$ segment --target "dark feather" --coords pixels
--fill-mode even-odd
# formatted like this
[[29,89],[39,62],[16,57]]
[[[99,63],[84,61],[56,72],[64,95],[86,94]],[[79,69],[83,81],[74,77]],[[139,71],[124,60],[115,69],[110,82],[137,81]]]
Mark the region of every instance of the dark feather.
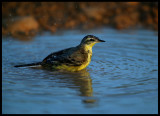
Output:
[[15,67],[23,67],[30,66],[34,66],[41,65],[41,62],[39,62],[35,63],[26,64],[18,65],[13,66]]
[[84,49],[79,47],[74,47],[66,49],[65,49],[51,54],[46,57],[42,62],[43,67],[44,66],[48,65],[46,66],[59,65],[64,64],[70,66],[79,66],[83,64],[87,59],[88,55],[89,54],[85,53]]

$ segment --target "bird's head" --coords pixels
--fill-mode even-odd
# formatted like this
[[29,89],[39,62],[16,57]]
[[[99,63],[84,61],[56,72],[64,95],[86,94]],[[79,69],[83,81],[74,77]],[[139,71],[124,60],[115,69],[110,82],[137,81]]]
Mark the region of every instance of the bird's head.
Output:
[[82,46],[88,46],[92,47],[97,43],[102,42],[106,42],[103,40],[101,40],[97,37],[93,35],[89,35],[85,36],[82,40],[80,44]]

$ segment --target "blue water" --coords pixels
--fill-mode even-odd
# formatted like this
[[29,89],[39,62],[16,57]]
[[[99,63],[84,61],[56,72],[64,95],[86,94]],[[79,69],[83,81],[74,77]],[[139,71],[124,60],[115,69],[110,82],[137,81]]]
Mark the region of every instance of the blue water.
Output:
[[[45,33],[44,34],[35,36],[31,41],[21,41],[11,38],[2,38],[2,113],[4,114],[17,113],[15,114],[23,113],[28,114],[32,113],[59,114],[74,114],[72,113],[81,114],[85,114],[89,113],[96,114],[124,114],[128,113],[135,114],[158,114],[158,33],[150,30],[139,29],[135,30],[124,30],[120,31],[107,28],[102,28],[100,29],[92,30],[81,32],[83,31],[74,30],[59,32],[55,34]],[[79,72],[72,73],[70,72],[65,72],[51,71],[26,67],[22,68],[18,68],[12,67],[15,65],[35,62],[43,60],[48,55],[52,52],[78,45],[83,37],[88,34],[92,34],[107,42],[103,43],[97,43],[93,48],[93,54],[91,63],[86,69]]]

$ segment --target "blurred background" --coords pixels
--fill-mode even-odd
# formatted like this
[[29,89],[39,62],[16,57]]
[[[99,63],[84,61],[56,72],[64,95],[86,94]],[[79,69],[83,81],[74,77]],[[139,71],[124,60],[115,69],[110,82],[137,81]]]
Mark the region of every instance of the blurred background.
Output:
[[[2,86],[2,114],[32,114],[36,113],[49,114],[103,114],[158,114],[158,2],[2,2]],[[78,45],[82,39],[89,34],[95,35],[106,42],[96,44],[93,48],[93,52],[92,61],[86,69],[79,72],[71,73],[64,73],[57,71],[51,71],[26,67],[17,68],[13,65],[27,64],[41,61],[51,53],[67,48]]]
[[2,2],[2,32],[3,36],[10,35],[14,37],[21,36],[34,35],[38,32],[48,31],[53,32],[67,29],[77,29],[82,30],[91,29],[99,27],[112,27],[118,29],[126,29],[130,28],[141,27],[149,29],[158,30],[158,2]]

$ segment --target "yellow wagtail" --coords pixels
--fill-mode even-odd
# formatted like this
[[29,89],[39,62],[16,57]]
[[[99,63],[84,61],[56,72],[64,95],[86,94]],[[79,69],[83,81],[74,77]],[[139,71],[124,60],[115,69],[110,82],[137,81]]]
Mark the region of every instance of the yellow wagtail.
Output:
[[97,37],[92,35],[88,35],[84,37],[81,42],[78,46],[69,48],[56,52],[52,53],[49,55],[41,62],[34,63],[21,65],[16,65],[15,67],[33,66],[38,66],[38,65],[44,68],[55,70],[57,69],[71,71],[79,71],[87,67],[89,64],[91,60],[92,54],[92,47],[97,43],[102,42],[106,42],[103,40],[101,40]]

